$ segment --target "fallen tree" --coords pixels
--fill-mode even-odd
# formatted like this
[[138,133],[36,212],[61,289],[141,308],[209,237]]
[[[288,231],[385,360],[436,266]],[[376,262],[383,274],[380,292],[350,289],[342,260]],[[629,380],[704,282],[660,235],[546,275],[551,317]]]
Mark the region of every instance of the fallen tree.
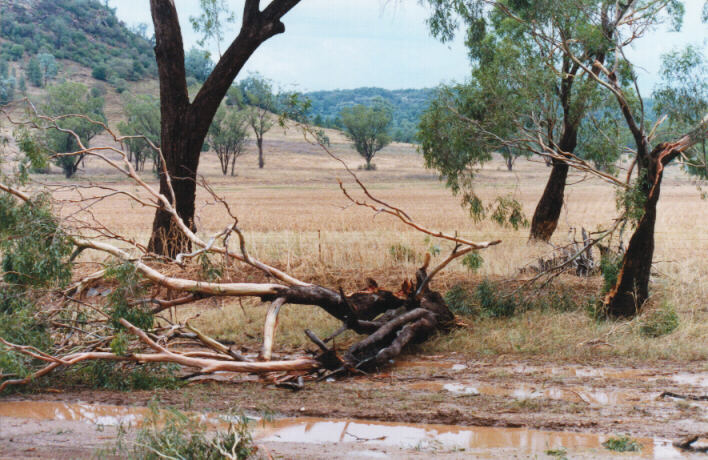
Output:
[[[419,232],[451,242],[455,246],[448,256],[432,267],[429,253],[412,280],[403,280],[400,290],[394,291],[382,289],[371,279],[362,291],[346,294],[341,287],[331,288],[308,283],[257,259],[248,252],[245,236],[228,204],[202,178],[195,183],[228,213],[232,223],[216,234],[201,238],[180,216],[175,206],[165,160],[161,162],[169,197],[141,179],[123,149],[110,146],[87,148],[72,131],[60,127],[55,118],[42,116],[30,105],[34,115],[29,121],[16,121],[7,116],[12,123],[26,129],[57,130],[76,137],[80,150],[67,154],[99,160],[130,180],[136,189],[129,191],[107,184],[44,185],[34,191],[26,190],[11,181],[0,182],[0,191],[20,202],[31,204],[38,193],[70,192],[71,197],[52,195],[54,207],[71,205],[72,213],[57,219],[53,232],[65,234],[75,249],[69,262],[85,251],[103,253],[140,275],[140,287],[123,291],[134,296],[123,300],[125,309],[108,311],[100,302],[91,303],[83,295],[92,286],[109,278],[107,268],[82,277],[70,285],[46,294],[62,300],[56,306],[40,314],[51,324],[54,347],[49,351],[0,338],[5,349],[26,356],[44,365],[21,378],[5,378],[0,385],[0,391],[10,385],[25,384],[58,368],[93,360],[124,361],[142,363],[175,363],[207,374],[222,371],[266,374],[278,383],[309,374],[314,378],[381,367],[400,354],[407,345],[424,341],[434,333],[448,329],[455,320],[440,294],[430,289],[430,283],[438,273],[459,257],[500,243],[500,241],[476,242],[420,226],[406,212],[375,197],[346,165],[316,139],[328,154],[342,163],[359,188],[364,198],[357,198],[340,183],[344,196],[355,204],[392,216]],[[268,305],[261,349],[257,357],[245,356],[190,326],[188,321],[172,322],[159,313],[208,297],[255,298]],[[134,204],[166,212],[193,248],[193,252],[176,254],[174,258],[155,254],[143,245],[101,223],[91,210],[98,202],[119,195]],[[320,350],[307,356],[288,360],[272,361],[278,315],[284,304],[317,306],[342,323],[342,327],[324,340],[305,332]],[[197,259],[209,255],[222,257],[226,266],[236,263],[260,275],[262,282],[229,282],[188,276]],[[347,329],[365,336],[342,352],[326,344]],[[133,137],[119,136],[104,124],[96,122],[120,145]],[[61,321],[56,320],[58,314],[73,309],[81,309],[81,314],[62,315]],[[233,238],[238,241],[238,251],[229,246]],[[138,319],[149,328],[130,321],[128,317]],[[153,296],[144,299],[142,292],[153,291]],[[121,343],[127,334],[131,337],[129,344]],[[159,157],[163,153],[152,144]]]

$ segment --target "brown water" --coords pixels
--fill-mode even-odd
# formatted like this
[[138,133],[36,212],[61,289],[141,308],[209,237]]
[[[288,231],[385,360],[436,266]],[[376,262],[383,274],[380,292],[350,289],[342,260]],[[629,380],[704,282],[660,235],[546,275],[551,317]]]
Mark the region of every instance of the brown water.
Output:
[[[512,448],[528,451],[538,452],[553,448],[563,447],[569,450],[580,450],[597,449],[600,454],[603,450],[602,443],[607,436],[587,433],[555,432],[516,428],[470,427],[443,425],[395,423],[339,419],[299,418],[287,418],[254,425],[254,437],[259,442],[281,442],[326,445],[336,443],[353,443],[357,446],[388,446],[402,448],[429,449],[489,449]],[[148,415],[149,409],[91,404],[74,404],[58,402],[13,401],[0,403],[0,416],[27,419],[75,421],[98,425],[139,424]],[[663,458],[680,457],[681,453],[664,439],[639,439],[642,446],[642,456],[646,458]],[[199,415],[210,427],[224,424],[226,419],[217,415]]]

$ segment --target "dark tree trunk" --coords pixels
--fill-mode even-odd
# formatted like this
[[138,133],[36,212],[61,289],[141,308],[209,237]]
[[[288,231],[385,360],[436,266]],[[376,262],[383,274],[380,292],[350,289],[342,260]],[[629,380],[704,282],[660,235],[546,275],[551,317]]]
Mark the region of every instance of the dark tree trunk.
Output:
[[657,212],[656,208],[659,197],[664,166],[674,159],[679,154],[666,144],[660,144],[655,148],[644,162],[643,168],[640,172],[641,188],[646,199],[644,206],[644,213],[638,224],[636,229],[629,242],[615,286],[607,295],[604,300],[607,315],[617,317],[629,317],[637,314],[649,296],[649,283],[654,250],[654,232]]
[[[161,126],[161,144],[166,170],[170,177],[174,195],[174,206],[180,218],[194,230],[194,218],[196,185],[195,180],[202,148],[208,129],[219,106],[231,84],[252,54],[264,41],[277,34],[284,32],[285,28],[280,19],[301,0],[273,0],[262,12],[258,0],[245,0],[242,26],[239,34],[223,55],[193,101],[189,102],[184,64],[184,51],[181,31],[175,6],[173,0],[150,0],[151,12],[155,29],[156,44],[155,49],[160,84]],[[158,209],[154,219],[152,232],[148,248],[155,253],[172,257],[190,248],[189,240],[177,227],[170,214],[163,209]],[[164,172],[160,170],[160,193],[173,199]]]
[[532,221],[530,235],[530,240],[549,241],[555,230],[563,207],[564,193],[569,166],[563,161],[553,159],[552,164],[552,170],[542,196],[536,208]]
[[258,155],[258,164],[260,169],[263,169],[265,164],[264,160],[263,147],[263,139],[264,138],[260,137],[257,139]]

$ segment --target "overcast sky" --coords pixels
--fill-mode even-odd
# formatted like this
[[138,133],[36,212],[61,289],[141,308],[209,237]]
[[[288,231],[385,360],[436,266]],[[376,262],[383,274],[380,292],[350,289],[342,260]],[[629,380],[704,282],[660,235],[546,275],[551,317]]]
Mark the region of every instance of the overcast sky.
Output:
[[[470,71],[462,36],[458,36],[453,43],[443,45],[430,36],[426,26],[427,10],[415,0],[402,0],[387,6],[386,0],[303,0],[284,19],[286,32],[269,40],[258,49],[249,61],[242,76],[256,71],[284,87],[303,91],[354,88],[366,86],[376,86],[390,89],[434,87],[442,82],[464,81]],[[686,15],[682,31],[678,33],[669,32],[663,28],[646,37],[630,51],[629,57],[645,71],[641,75],[642,92],[650,91],[655,82],[654,77],[659,70],[661,54],[688,43],[694,43],[708,50],[708,26],[700,21],[703,0],[686,0]],[[144,22],[152,27],[148,0],[110,0],[110,4],[117,8],[117,16],[131,26]],[[175,0],[180,18],[186,49],[197,45],[198,35],[193,32],[188,18],[199,13],[199,2],[195,0]],[[233,0],[227,2],[237,14],[242,10],[243,1]],[[232,28],[225,41],[231,42],[237,30]],[[216,46],[212,43],[206,47],[216,55]]]

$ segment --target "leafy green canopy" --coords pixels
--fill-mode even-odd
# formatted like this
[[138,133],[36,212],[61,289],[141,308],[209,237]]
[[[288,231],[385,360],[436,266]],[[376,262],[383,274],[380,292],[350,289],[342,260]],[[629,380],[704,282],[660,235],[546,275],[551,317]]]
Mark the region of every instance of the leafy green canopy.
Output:
[[373,169],[371,161],[376,154],[391,142],[391,138],[388,133],[392,119],[391,108],[381,100],[377,100],[374,105],[370,107],[359,105],[342,109],[340,113],[340,118],[345,131],[345,135],[354,143],[354,147],[357,151],[366,161],[366,169]]
[[[86,86],[80,83],[65,82],[49,88],[47,97],[44,104],[40,107],[42,114],[52,117],[59,117],[56,122],[59,129],[50,128],[45,131],[40,141],[46,150],[52,154],[58,154],[75,152],[81,149],[76,139],[72,134],[61,130],[70,130],[77,134],[84,146],[88,147],[91,139],[103,130],[102,126],[95,122],[106,122],[103,110],[105,100],[99,95],[92,94]],[[84,155],[80,154],[76,156],[58,156],[54,162],[61,167],[67,178],[71,177],[75,174]]]
[[[571,2],[544,0],[537,2],[505,0],[492,7],[485,7],[486,2],[473,0],[426,0],[431,8],[429,23],[432,33],[443,41],[451,40],[460,27],[464,30],[472,68],[470,82],[443,87],[437,93],[437,99],[425,113],[419,127],[421,149],[429,166],[440,171],[453,191],[462,195],[474,215],[479,215],[484,208],[472,189],[475,171],[491,158],[490,153],[496,151],[505,155],[533,153],[563,155],[568,152],[592,162],[601,170],[611,171],[632,138],[615,105],[590,75],[561,48],[565,48],[589,68],[596,61],[614,60],[611,36],[617,26],[612,18],[622,17],[626,5],[602,0],[578,0]],[[617,71],[624,87],[631,85],[631,68],[618,59]],[[667,2],[647,1],[640,6],[652,11]],[[681,2],[670,1],[676,18],[680,18]]]
[[161,119],[159,103],[159,99],[151,95],[137,95],[124,97],[124,109],[126,116],[126,120],[119,123],[118,127],[122,136],[138,136],[131,139],[127,139],[125,143],[137,171],[144,169],[146,159],[152,159],[155,165],[159,164],[159,156],[150,143],[157,147],[160,147],[161,125]]
[[[697,125],[708,112],[708,63],[705,55],[701,49],[695,46],[689,46],[684,49],[671,52],[662,57],[661,79],[653,94],[654,100],[654,110],[658,116],[667,115],[666,125],[659,132],[660,139],[665,140],[673,139]],[[689,173],[703,177],[708,177],[708,156],[706,139],[704,138],[686,154],[690,160],[683,164]]]
[[244,151],[248,137],[248,119],[247,114],[243,111],[227,108],[222,105],[217,112],[207,135],[207,141],[216,154],[219,159],[222,172],[226,176],[231,163],[231,174],[234,175],[234,169],[235,161]]

